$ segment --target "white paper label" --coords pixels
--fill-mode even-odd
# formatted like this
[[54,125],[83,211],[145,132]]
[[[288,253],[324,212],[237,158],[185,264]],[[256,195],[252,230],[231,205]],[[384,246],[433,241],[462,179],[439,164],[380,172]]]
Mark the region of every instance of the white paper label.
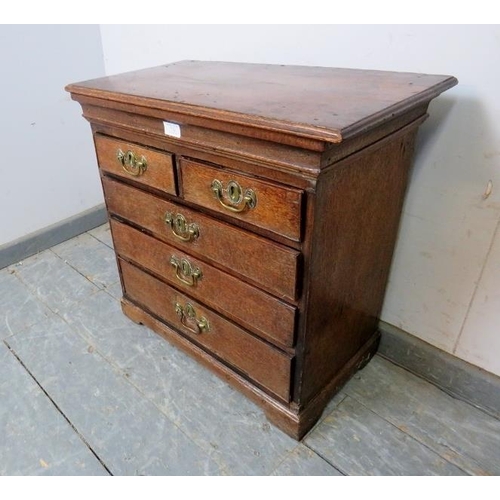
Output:
[[173,137],[180,138],[181,136],[181,130],[179,125],[171,122],[165,121],[163,121],[164,131],[165,135],[171,136]]

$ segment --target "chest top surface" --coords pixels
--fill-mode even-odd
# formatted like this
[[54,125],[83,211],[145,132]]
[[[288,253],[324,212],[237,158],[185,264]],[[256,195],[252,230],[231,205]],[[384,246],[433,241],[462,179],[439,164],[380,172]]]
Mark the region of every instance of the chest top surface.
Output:
[[174,63],[69,85],[66,89],[76,96],[80,95],[120,103],[134,104],[138,106],[203,117],[208,119],[246,124],[258,128],[276,130],[295,135],[336,143],[397,116],[420,104],[426,103],[458,82],[453,76],[352,69],[217,62],[182,61]]

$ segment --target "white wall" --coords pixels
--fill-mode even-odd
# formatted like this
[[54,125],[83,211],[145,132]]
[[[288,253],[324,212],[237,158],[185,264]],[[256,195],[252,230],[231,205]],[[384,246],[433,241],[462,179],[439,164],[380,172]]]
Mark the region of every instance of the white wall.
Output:
[[0,25],[0,59],[2,66],[0,85],[1,118],[0,127],[0,246],[95,206],[103,202],[89,126],[81,116],[81,109],[63,89],[67,83],[104,75],[104,67],[100,31],[97,25],[74,26]]
[[[199,59],[369,68],[455,75],[460,81],[459,85],[434,101],[430,108],[430,118],[421,129],[413,174],[407,198],[382,319],[474,364],[500,375],[500,233],[498,229],[500,212],[500,26],[236,26],[102,26],[101,30],[106,70],[109,74],[186,59]],[[493,184],[492,194],[486,199],[481,198],[490,179]]]

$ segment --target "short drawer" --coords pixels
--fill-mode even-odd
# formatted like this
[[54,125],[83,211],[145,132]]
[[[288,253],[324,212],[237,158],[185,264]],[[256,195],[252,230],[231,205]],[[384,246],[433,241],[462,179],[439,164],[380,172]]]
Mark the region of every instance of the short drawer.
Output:
[[156,237],[169,244],[205,261],[209,260],[230,273],[242,276],[279,297],[294,300],[296,295],[299,252],[288,248],[193,210],[165,200],[108,178],[102,178],[108,208],[110,212],[152,232]]
[[117,254],[140,265],[170,283],[240,324],[245,328],[263,337],[286,347],[293,347],[296,309],[274,297],[232,276],[173,247],[120,222],[112,220],[111,225],[115,248]]
[[283,187],[247,176],[230,172],[226,170],[212,167],[184,158],[179,160],[183,195],[186,200],[263,228],[296,241],[300,241],[302,191],[293,188]]
[[289,393],[292,357],[251,335],[232,323],[157,279],[124,261],[120,262],[126,296],[166,322],[218,358],[230,365],[285,401],[289,401]]
[[140,183],[174,195],[176,194],[176,190],[172,156],[171,154],[146,148],[142,146],[96,134],[95,139],[95,146],[100,169],[104,172],[113,174],[123,178],[133,180]]

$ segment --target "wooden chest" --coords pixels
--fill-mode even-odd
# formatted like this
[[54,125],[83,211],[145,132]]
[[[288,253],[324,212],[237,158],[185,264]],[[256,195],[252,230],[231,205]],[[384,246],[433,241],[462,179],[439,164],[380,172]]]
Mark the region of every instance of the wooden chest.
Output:
[[196,358],[262,406],[271,422],[299,440],[313,425],[332,396],[375,352],[379,336],[377,326],[391,263],[418,126],[425,120],[429,101],[458,82],[447,76],[309,67],[187,61],[70,85],[66,88],[82,106],[84,116],[91,124],[123,289],[122,311],[135,321],[145,324]]

